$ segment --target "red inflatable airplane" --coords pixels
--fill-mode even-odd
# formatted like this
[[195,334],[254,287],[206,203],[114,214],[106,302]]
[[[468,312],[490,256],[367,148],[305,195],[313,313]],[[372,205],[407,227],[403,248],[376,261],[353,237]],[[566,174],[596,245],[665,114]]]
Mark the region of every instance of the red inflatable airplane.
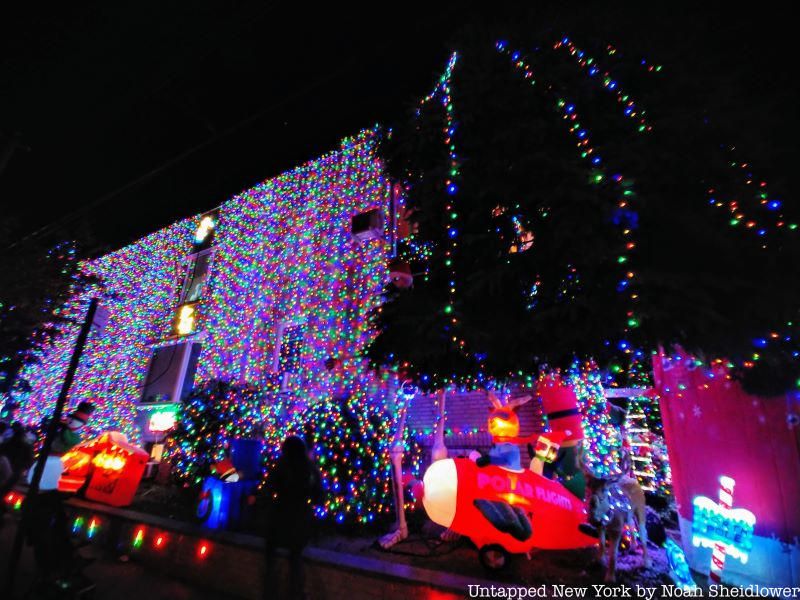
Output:
[[[483,456],[476,461],[466,458],[445,459],[433,462],[424,474],[422,501],[430,520],[471,539],[479,549],[481,561],[487,568],[498,569],[506,565],[509,553],[527,553],[534,549],[570,549],[594,546],[597,540],[580,532],[579,525],[586,522],[586,511],[583,501],[561,484],[529,469],[521,468],[518,444],[528,438],[519,438],[519,421],[514,410],[528,399],[519,399],[504,406],[490,391],[489,397],[495,409],[490,416],[488,426],[495,444],[488,456]],[[565,431],[557,431],[551,438],[566,438]],[[538,449],[536,458],[541,460]]]

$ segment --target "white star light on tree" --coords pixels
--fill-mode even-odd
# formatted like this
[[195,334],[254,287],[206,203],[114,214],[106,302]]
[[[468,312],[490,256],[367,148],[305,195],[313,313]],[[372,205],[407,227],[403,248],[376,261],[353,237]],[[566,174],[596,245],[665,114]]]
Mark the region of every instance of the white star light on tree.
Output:
[[692,408],[693,416],[697,418],[698,418],[702,415],[702,411],[700,407],[698,405],[694,405],[693,410]]

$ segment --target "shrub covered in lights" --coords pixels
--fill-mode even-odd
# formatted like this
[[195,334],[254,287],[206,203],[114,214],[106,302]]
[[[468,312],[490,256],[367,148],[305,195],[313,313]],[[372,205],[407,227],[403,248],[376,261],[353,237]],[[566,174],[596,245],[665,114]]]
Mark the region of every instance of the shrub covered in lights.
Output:
[[189,400],[182,409],[176,430],[170,437],[164,457],[171,462],[178,480],[193,486],[200,485],[204,477],[210,474],[211,465],[225,457],[230,441],[235,438],[262,438],[266,414],[265,405],[265,396],[250,386],[237,385],[213,379],[200,385],[192,393]]
[[392,509],[391,475],[388,451],[391,439],[387,432],[391,431],[392,415],[380,402],[368,401],[364,394],[366,390],[357,385],[339,394],[315,403],[304,405],[287,419],[280,419],[267,433],[268,460],[267,477],[271,465],[277,459],[282,441],[288,434],[296,434],[304,437],[322,476],[324,503],[314,509],[319,518],[345,525],[372,523]]

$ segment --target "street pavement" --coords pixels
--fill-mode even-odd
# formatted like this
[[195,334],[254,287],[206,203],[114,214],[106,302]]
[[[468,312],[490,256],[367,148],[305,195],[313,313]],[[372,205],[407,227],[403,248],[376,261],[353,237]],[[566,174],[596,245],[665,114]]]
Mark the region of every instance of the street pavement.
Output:
[[[233,600],[233,597],[194,587],[186,583],[146,569],[143,565],[132,561],[124,562],[116,557],[100,554],[96,548],[89,547],[81,549],[82,556],[97,558],[83,572],[97,585],[90,597],[96,600],[183,600]],[[34,599],[38,596],[28,594],[34,584],[35,571],[31,547],[25,547],[17,572],[14,597],[8,598],[4,589],[7,567],[17,524],[10,516],[6,515],[0,522],[0,598],[11,600]]]

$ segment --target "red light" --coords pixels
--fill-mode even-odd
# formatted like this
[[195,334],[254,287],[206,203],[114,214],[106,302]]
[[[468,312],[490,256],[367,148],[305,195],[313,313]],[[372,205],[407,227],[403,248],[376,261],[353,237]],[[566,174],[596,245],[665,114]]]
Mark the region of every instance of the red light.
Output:
[[165,543],[165,536],[161,535],[158,535],[155,539],[154,544],[156,548],[162,548]]
[[14,493],[12,492],[11,492],[5,497],[5,501],[9,504],[13,504],[15,497]]
[[199,545],[197,553],[198,554],[198,558],[202,559],[206,557],[210,549],[209,545],[204,542]]

